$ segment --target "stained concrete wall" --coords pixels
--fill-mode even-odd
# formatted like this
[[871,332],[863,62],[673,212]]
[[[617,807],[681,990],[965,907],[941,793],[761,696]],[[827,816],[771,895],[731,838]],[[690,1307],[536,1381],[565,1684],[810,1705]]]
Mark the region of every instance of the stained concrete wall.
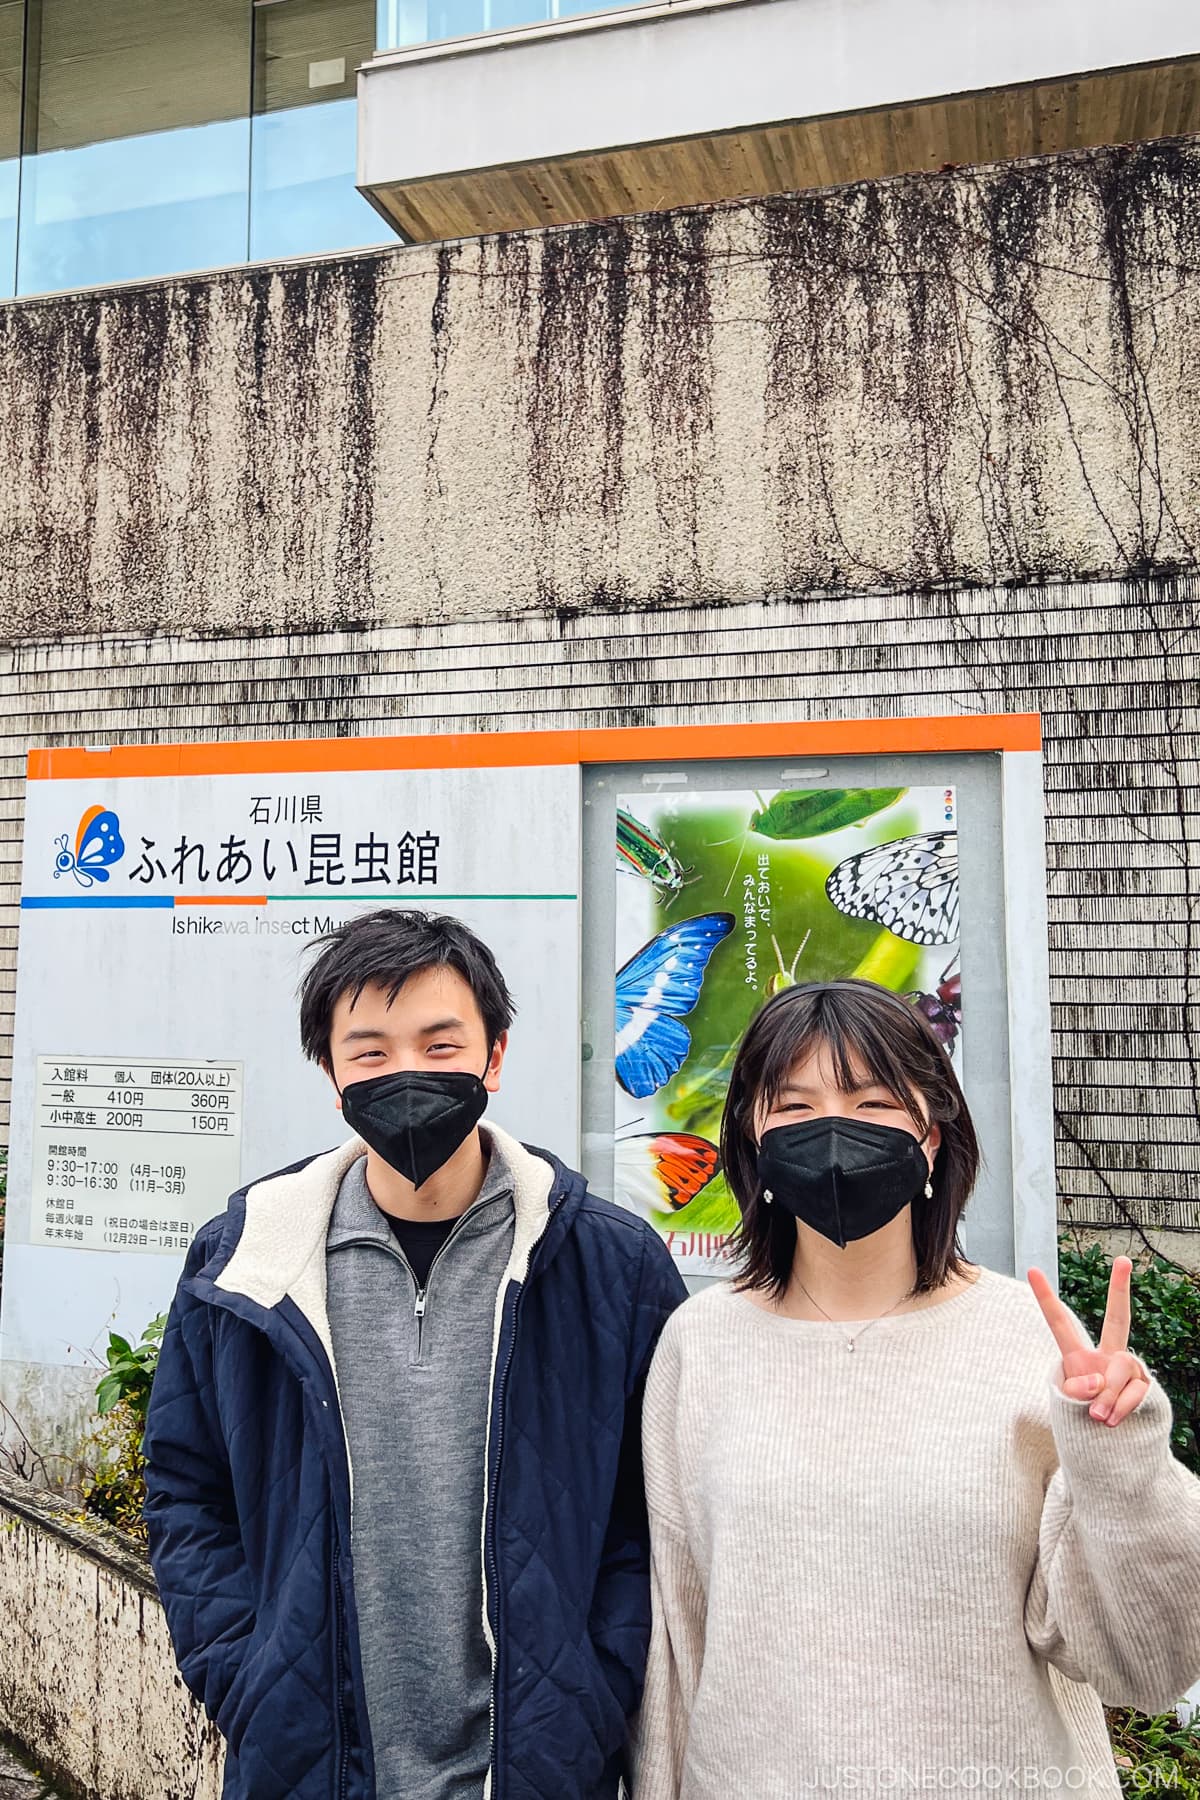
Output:
[[39,1766],[91,1800],[219,1800],[222,1756],[218,1733],[186,1691],[175,1669],[163,1614],[148,1568],[117,1534],[97,1523],[78,1524],[66,1503],[0,1477],[0,1728],[37,1750]]
[[1200,144],[1173,142],[591,227],[168,283],[0,310],[0,720],[0,901],[10,990],[24,750],[45,743],[1022,710],[1045,715],[1059,1178],[1069,1216],[1177,1230],[1200,1228],[1200,726],[1196,679],[1200,457]]
[[1194,562],[1200,527],[1200,146],[1189,140],[694,212],[23,304],[0,310],[0,620],[10,640],[61,633],[310,629],[526,612],[756,600],[766,595],[1089,577]]

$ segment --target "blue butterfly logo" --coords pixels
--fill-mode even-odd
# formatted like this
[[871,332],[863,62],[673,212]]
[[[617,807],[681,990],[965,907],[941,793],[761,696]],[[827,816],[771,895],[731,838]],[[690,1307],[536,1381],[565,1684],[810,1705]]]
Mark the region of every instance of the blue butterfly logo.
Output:
[[73,849],[66,833],[56,838],[55,879],[71,872],[78,884],[86,888],[97,882],[108,882],[110,866],[124,855],[126,847],[120,833],[117,814],[98,805],[85,811],[79,822]]
[[734,928],[735,918],[731,913],[712,913],[685,919],[656,936],[620,969],[616,978],[616,1077],[622,1088],[634,1098],[647,1098],[666,1084],[681,1068],[691,1046],[690,1033],[679,1020],[697,1005],[708,963],[717,945]]

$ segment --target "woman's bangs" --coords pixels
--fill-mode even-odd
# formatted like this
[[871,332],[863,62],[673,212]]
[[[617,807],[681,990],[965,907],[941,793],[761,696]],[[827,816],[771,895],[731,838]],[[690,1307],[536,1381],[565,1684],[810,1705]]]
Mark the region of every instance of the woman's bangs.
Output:
[[794,1068],[827,1044],[826,1037],[810,1008],[794,1006],[785,1014],[777,1033],[768,1045],[756,1091],[747,1096],[753,1108],[764,1106],[769,1110],[780,1097]]
[[[849,1094],[866,1082],[887,1089],[923,1133],[928,1126],[920,1095],[905,1064],[902,1053],[903,1047],[895,1038],[905,1030],[907,1021],[898,1016],[894,1020],[895,1032],[889,1031],[894,1021],[871,1016],[862,1006],[852,1001],[845,1014],[839,1009],[838,1059],[835,1069],[840,1090]],[[911,1033],[916,1042],[910,1048],[918,1048],[918,1033]],[[841,996],[830,995],[835,1003]]]
[[[866,1083],[881,1085],[891,1092],[922,1130],[927,1126],[920,1101],[894,1044],[879,1018],[854,995],[827,988],[800,996],[787,1007],[767,1050],[755,1104],[770,1109],[781,1095],[794,1068],[811,1056],[824,1052],[838,1089],[848,1095]],[[895,1026],[902,1031],[906,1022],[897,1016]],[[919,1030],[912,1035],[919,1047]]]

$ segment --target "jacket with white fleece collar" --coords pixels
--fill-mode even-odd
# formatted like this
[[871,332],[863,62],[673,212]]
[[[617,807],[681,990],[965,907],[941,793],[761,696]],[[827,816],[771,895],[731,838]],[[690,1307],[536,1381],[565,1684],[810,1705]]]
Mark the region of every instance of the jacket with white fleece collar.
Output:
[[[350,1537],[351,1480],[325,1301],[326,1231],[341,1177],[365,1148],[357,1139],[239,1191],[193,1243],[169,1318],[148,1413],[146,1509],[151,1555],[182,1675],[227,1738],[225,1800],[375,1800],[372,1756],[357,1639]],[[515,1174],[513,1250],[496,1299],[486,1468],[479,1470],[484,1632],[493,1656],[491,1800],[610,1800],[624,1771],[627,1727],[639,1704],[650,1627],[648,1538],[641,1468],[640,1421],[644,1378],[661,1328],[685,1289],[658,1236],[639,1218],[590,1194],[582,1177],[489,1127],[500,1138]]]

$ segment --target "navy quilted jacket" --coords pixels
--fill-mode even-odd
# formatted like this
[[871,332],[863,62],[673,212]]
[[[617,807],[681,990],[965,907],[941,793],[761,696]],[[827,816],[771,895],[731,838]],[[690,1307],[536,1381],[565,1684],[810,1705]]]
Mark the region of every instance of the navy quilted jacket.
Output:
[[[241,1191],[194,1242],[174,1301],[153,1389],[146,1438],[150,1550],[181,1672],[227,1739],[225,1800],[375,1800],[372,1756],[357,1641],[350,1535],[351,1482],[324,1305],[324,1236],[339,1180],[363,1146],[357,1140]],[[649,1554],[640,1460],[641,1388],[662,1323],[684,1296],[683,1285],[656,1233],[632,1214],[591,1196],[579,1174],[505,1139],[519,1169],[513,1256],[498,1304],[484,1510],[484,1614],[494,1661],[491,1800],[598,1800],[618,1794],[628,1724],[639,1703],[649,1632]]]

